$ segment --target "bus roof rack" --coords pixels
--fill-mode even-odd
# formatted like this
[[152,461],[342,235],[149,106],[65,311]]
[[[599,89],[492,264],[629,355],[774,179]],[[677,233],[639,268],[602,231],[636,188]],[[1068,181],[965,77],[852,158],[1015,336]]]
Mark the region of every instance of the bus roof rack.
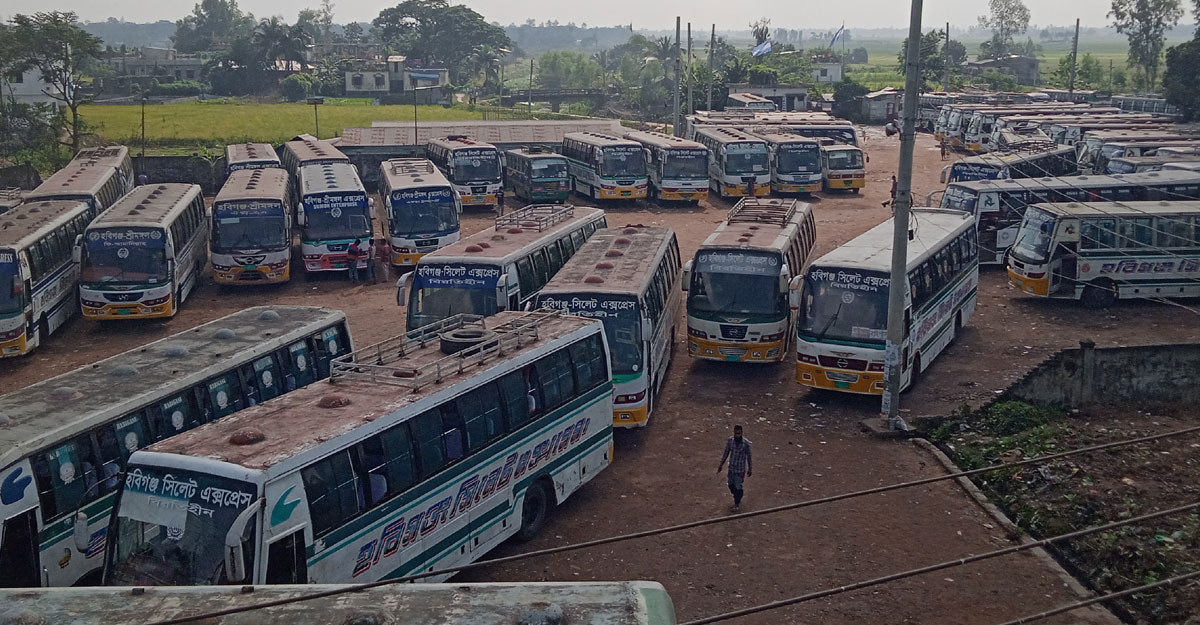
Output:
[[428,174],[434,173],[435,168],[430,160],[422,158],[394,158],[387,161],[391,166],[392,172],[395,175],[407,174],[411,175]]
[[788,223],[799,205],[799,201],[795,199],[779,199],[748,197],[742,197],[727,214],[726,223],[766,223],[784,226]]
[[574,206],[570,204],[532,204],[527,206],[496,217],[495,222],[495,229],[514,228],[529,229],[541,232],[554,225],[574,217]]
[[[357,380],[406,388],[416,391],[429,384],[440,383],[447,377],[459,374],[470,367],[477,366],[538,340],[540,325],[566,314],[549,308],[532,311],[489,328],[485,317],[471,314],[459,314],[338,357],[331,362],[330,382],[335,384],[343,380]],[[404,359],[414,351],[439,342],[444,333],[460,329],[467,329],[491,332],[491,337],[452,354],[425,363],[404,363]]]

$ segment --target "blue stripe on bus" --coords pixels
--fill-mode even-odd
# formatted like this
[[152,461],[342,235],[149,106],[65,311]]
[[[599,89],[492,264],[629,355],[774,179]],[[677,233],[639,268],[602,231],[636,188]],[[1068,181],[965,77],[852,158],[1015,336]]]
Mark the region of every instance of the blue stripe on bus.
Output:
[[69,261],[64,263],[61,267],[34,285],[33,289],[35,293],[42,288],[48,283],[56,279],[65,271],[74,265],[73,261]]

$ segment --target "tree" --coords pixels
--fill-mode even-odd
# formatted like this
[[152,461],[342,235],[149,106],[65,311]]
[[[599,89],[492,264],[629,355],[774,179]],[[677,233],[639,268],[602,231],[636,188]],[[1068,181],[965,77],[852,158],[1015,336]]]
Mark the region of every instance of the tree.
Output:
[[321,40],[322,34],[322,28],[319,22],[321,18],[317,10],[309,8],[299,10],[295,26],[296,25],[306,32],[313,41]]
[[1152,89],[1156,82],[1158,70],[1165,43],[1165,31],[1177,23],[1184,13],[1179,0],[1112,0],[1111,10],[1108,14],[1118,32],[1126,35],[1129,43],[1128,63],[1143,70],[1147,87]]
[[[924,91],[931,89],[930,83],[939,81],[943,79],[946,66],[944,53],[940,46],[945,33],[940,30],[931,30],[921,36],[919,60],[918,64],[920,76],[919,90]],[[902,75],[906,75],[907,67],[908,39],[906,36],[898,54],[898,70]]]
[[756,45],[760,45],[769,39],[770,35],[770,25],[771,19],[764,17],[756,21],[749,24],[753,35],[755,39]]
[[658,60],[661,65],[664,79],[668,79],[668,73],[673,70],[674,66],[675,52],[675,44],[673,39],[668,36],[664,36],[649,42],[648,54]]
[[499,81],[499,74],[505,52],[501,49],[487,44],[482,44],[473,50],[469,59],[472,75],[483,74],[483,86],[498,85]]
[[321,0],[321,8],[318,13],[318,18],[317,22],[320,27],[320,35],[319,40],[326,43],[332,41],[333,11],[334,3],[330,0]]
[[743,58],[739,55],[732,58],[729,62],[725,64],[722,70],[725,84],[738,84],[748,82],[750,75],[750,64]]
[[83,76],[83,67],[88,63],[101,57],[103,42],[75,25],[77,20],[75,12],[38,12],[32,15],[17,15],[12,18],[11,42],[20,52],[23,65],[28,68],[35,68],[41,73],[43,81],[50,86],[43,92],[68,110],[71,123],[67,129],[69,144],[76,153],[82,142],[83,124],[78,108],[90,99],[81,87]]
[[944,51],[948,57],[952,67],[957,67],[967,61],[967,51],[965,45],[956,40],[951,39],[944,45],[949,51]]
[[312,45],[312,36],[299,24],[290,26],[277,16],[260,21],[253,34],[252,41],[259,51],[264,63],[267,67],[273,67],[276,61],[282,60],[290,65],[295,62],[302,69],[309,68],[305,53],[308,47]]
[[546,52],[539,58],[537,68],[537,81],[540,86],[551,89],[566,88],[589,88],[596,84],[602,71],[600,66],[588,56],[579,52],[567,50]]
[[1030,12],[1021,0],[989,0],[989,15],[978,17],[981,26],[991,29],[993,33],[992,39],[981,46],[981,55],[990,58],[1000,58],[1009,54],[1014,37],[1027,31],[1030,19]]
[[364,30],[360,23],[353,22],[344,26],[344,35],[348,43],[358,43],[364,37]]
[[1165,68],[1162,78],[1163,88],[1168,102],[1178,107],[1185,121],[1194,121],[1200,119],[1200,36],[1190,41],[1175,46],[1167,50]]
[[209,49],[217,41],[231,42],[237,36],[249,36],[255,25],[253,16],[242,12],[238,7],[236,0],[202,0],[194,6],[192,14],[176,22],[176,33],[171,37],[175,47],[179,52],[192,53]]
[[463,5],[451,5],[445,0],[406,0],[396,6],[383,10],[373,22],[383,42],[411,58],[421,60],[427,65],[442,63],[450,71],[452,81],[459,81],[469,70],[468,60],[473,50],[484,44],[499,48],[511,48],[512,43],[501,27],[486,22],[480,14]]

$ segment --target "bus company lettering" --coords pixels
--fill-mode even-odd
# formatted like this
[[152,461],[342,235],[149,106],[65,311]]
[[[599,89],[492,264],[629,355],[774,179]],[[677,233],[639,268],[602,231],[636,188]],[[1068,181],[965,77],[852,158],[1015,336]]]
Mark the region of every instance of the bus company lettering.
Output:
[[489,159],[493,158],[497,155],[497,151],[493,148],[464,148],[454,150],[454,157],[457,159]]
[[968,181],[994,179],[1004,178],[1008,176],[1001,174],[1001,170],[992,165],[972,163],[963,163],[961,162],[954,165],[950,177],[951,181]]
[[161,230],[155,229],[124,229],[120,230],[93,230],[87,234],[88,242],[104,248],[137,247],[165,247],[165,239]]
[[706,159],[708,155],[707,150],[697,149],[680,149],[669,149],[667,152],[669,158],[683,160],[691,160]]
[[384,526],[377,537],[360,548],[352,575],[356,577],[413,543],[419,538],[433,532],[442,524],[468,513],[471,508],[487,500],[504,489],[513,480],[517,480],[583,440],[589,429],[591,418],[584,418],[555,432],[524,452],[510,454],[501,466],[488,473],[476,473],[458,482],[455,497],[446,497],[434,503],[422,512],[418,510],[409,517],[401,516]]
[[488,265],[471,265],[465,264],[451,265],[441,264],[436,264],[418,266],[416,279],[419,287],[424,288],[467,288],[482,289],[495,288],[502,273],[499,267]]
[[0,264],[15,264],[16,260],[14,254],[10,252],[0,252]]
[[620,317],[622,311],[631,311],[636,310],[637,302],[631,299],[606,299],[573,297],[569,300],[549,297],[540,300],[541,305],[550,308],[565,311],[577,316],[592,318],[613,318]]
[[415,189],[396,191],[392,192],[392,198],[393,202],[408,204],[436,203],[453,200],[453,191],[449,188],[439,188],[435,189]]
[[732,273],[752,275],[779,275],[779,259],[777,255],[771,254],[748,254],[740,252],[715,252],[702,252],[697,256],[698,271],[717,273]]
[[215,206],[213,210],[218,219],[224,217],[283,216],[284,211],[282,203],[276,201],[243,201],[239,202],[225,202]]
[[819,269],[810,270],[810,276],[815,280],[826,282],[835,288],[858,290],[863,291],[876,292],[887,289],[890,284],[890,277],[885,277],[869,274],[864,274],[856,272],[834,271]]
[[1133,274],[1156,273],[1177,273],[1188,274],[1200,271],[1200,259],[1178,259],[1180,260],[1157,261],[1122,260],[1124,261],[1102,263],[1099,274]]
[[305,199],[306,208],[315,209],[330,210],[336,208],[358,208],[366,205],[366,196],[360,193],[352,194],[311,196]]

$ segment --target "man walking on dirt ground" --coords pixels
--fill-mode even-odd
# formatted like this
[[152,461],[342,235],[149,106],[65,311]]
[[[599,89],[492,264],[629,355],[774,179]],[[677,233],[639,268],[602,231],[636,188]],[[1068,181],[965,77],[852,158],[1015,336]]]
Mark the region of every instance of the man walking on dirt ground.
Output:
[[733,436],[728,439],[717,472],[720,472],[728,459],[727,483],[734,500],[732,511],[740,511],[740,503],[744,495],[743,482],[744,478],[752,476],[751,442],[743,438],[743,429],[741,425],[735,425],[733,429]]
[[940,143],[940,148],[941,160],[944,161],[948,160],[948,147],[944,138]]

